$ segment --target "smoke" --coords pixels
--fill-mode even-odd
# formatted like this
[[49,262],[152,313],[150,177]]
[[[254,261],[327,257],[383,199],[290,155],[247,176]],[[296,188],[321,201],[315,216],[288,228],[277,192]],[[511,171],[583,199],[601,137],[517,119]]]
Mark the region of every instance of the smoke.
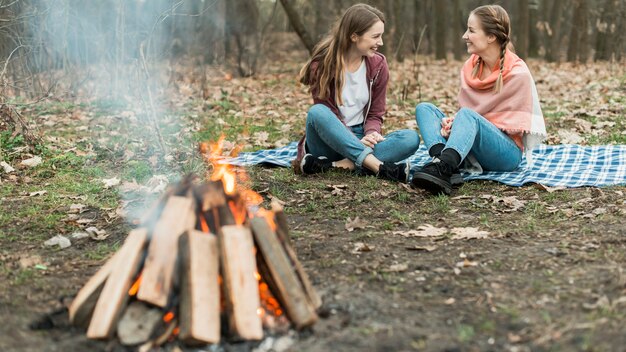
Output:
[[[183,141],[192,139],[182,135],[183,125],[179,115],[167,111],[172,83],[179,79],[174,70],[175,60],[185,55],[195,54],[189,50],[195,48],[191,43],[198,42],[198,24],[211,25],[209,11],[217,1],[189,0],[32,0],[22,2],[20,10],[23,27],[18,39],[29,48],[26,73],[47,80],[43,92],[54,86],[51,97],[64,101],[77,101],[115,111],[106,111],[106,121],[85,120],[97,148],[110,150],[116,159],[120,157],[126,162],[116,170],[125,181],[131,181],[121,193],[127,199],[133,191],[141,193],[162,189],[164,176],[174,181],[183,174],[181,167],[194,151],[192,145],[185,145]],[[136,218],[144,211],[137,208],[129,218]]]

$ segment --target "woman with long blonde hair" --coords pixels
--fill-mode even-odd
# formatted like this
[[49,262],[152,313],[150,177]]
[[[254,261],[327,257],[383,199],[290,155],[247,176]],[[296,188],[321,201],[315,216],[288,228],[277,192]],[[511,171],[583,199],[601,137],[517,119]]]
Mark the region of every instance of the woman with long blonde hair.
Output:
[[371,6],[364,4],[356,4],[347,9],[329,33],[315,48],[311,58],[300,71],[300,82],[310,87],[314,102],[307,115],[305,137],[300,141],[294,167],[304,174],[323,172],[335,167],[359,171],[362,175],[376,175],[381,178],[407,183],[409,172],[409,163],[395,164],[414,154],[419,146],[419,135],[413,130],[399,130],[383,136],[382,127],[386,106],[386,90],[389,77],[389,70],[385,57],[377,50],[382,46],[385,21],[383,13]]

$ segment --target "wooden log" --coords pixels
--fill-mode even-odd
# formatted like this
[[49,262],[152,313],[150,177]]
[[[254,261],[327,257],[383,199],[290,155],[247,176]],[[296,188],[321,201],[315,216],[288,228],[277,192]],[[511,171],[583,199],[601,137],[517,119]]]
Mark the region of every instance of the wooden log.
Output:
[[299,329],[312,325],[317,321],[317,316],[313,307],[307,296],[287,254],[283,246],[275,233],[265,219],[260,217],[256,217],[250,220],[250,225],[252,229],[258,250],[271,274],[271,281],[275,287],[273,291],[295,327]]
[[109,278],[103,288],[95,308],[87,333],[87,337],[93,339],[102,339],[111,337],[117,324],[119,318],[124,308],[129,297],[128,291],[132,284],[139,270],[144,252],[147,238],[147,231],[144,229],[136,229],[130,232],[122,247],[118,251],[121,257],[115,261],[110,273]]
[[171,289],[177,254],[178,238],[186,231],[194,228],[196,219],[194,202],[192,198],[187,197],[171,196],[168,201],[156,226],[150,242],[142,276],[142,281],[137,295],[137,299],[162,307],[166,306]]
[[257,270],[251,231],[247,227],[236,225],[230,225],[221,227],[219,235],[220,252],[222,262],[223,278],[226,312],[228,317],[230,333],[243,339],[252,340],[258,340],[263,338],[262,322],[258,314],[260,306],[258,283],[255,274]]
[[316,310],[322,306],[322,300],[315,290],[306,272],[297,257],[297,255],[291,244],[286,217],[281,204],[277,202],[272,202],[272,208],[277,229],[276,231],[282,241],[288,256],[292,263],[308,297],[313,306]]
[[197,344],[218,343],[220,338],[220,288],[218,279],[219,267],[219,257],[217,239],[216,235],[195,231],[189,231],[179,238],[179,256],[182,260],[180,294],[180,327],[179,338],[188,344]]
[[136,345],[148,341],[159,325],[162,324],[163,314],[161,310],[157,308],[151,307],[144,303],[139,301],[133,301],[127,308],[120,320],[117,329],[117,335],[122,345]]
[[95,273],[79,291],[69,307],[69,321],[75,326],[87,329],[96,304],[107,279],[116,261],[120,256],[120,252],[118,250],[112,257],[108,259],[104,265]]
[[162,213],[170,196],[185,196],[190,190],[193,176],[187,175],[179,183],[170,186],[161,194],[157,200],[153,202],[145,213],[141,216],[140,221],[141,226],[147,228],[149,233],[152,233],[155,225]]
[[289,244],[284,244],[285,251],[290,259],[299,279],[302,284],[305,291],[312,305],[316,310],[320,308],[322,304],[322,300],[314,288],[304,268],[301,263],[298,259],[295,251]]
[[286,244],[291,245],[291,240],[289,236],[288,226],[286,217],[283,210],[283,206],[277,201],[272,201],[271,206],[272,210],[274,214],[274,221],[276,225],[276,232],[280,239]]

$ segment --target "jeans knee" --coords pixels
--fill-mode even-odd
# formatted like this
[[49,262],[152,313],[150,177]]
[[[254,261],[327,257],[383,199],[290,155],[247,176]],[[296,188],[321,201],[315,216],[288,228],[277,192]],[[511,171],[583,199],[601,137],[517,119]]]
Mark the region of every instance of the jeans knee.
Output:
[[311,107],[308,111],[307,117],[312,118],[317,118],[326,116],[329,112],[332,114],[332,111],[326,106],[322,104],[316,104],[312,106]]
[[461,107],[463,108],[460,108],[455,117],[455,119],[461,117],[461,118],[476,119],[474,118],[478,115],[475,111],[471,109],[466,107]]
[[415,130],[406,130],[406,139],[410,144],[411,142],[411,147],[416,149],[419,148],[420,141],[420,137],[418,132]]
[[422,115],[420,114],[431,112],[436,110],[437,108],[434,104],[426,102],[422,102],[417,105],[415,109],[416,115],[417,116]]

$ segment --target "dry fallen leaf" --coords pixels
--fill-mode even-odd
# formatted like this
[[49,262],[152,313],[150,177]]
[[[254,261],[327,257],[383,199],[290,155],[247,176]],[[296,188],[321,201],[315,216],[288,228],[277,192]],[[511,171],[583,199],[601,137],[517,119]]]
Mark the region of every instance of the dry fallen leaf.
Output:
[[448,229],[442,228],[438,228],[433,226],[429,224],[419,226],[417,230],[401,231],[395,231],[391,234],[399,235],[405,237],[439,237],[446,233]]
[[116,186],[120,183],[120,179],[116,177],[108,179],[104,179],[100,180],[104,183],[104,188],[110,188],[114,186]]
[[3,161],[1,162],[0,163],[0,167],[1,165],[5,173],[10,173],[16,170],[13,167],[7,163]]
[[464,228],[454,228],[449,231],[455,235],[451,237],[453,240],[460,239],[483,239],[488,237],[489,233],[485,231],[481,231],[477,228],[471,227]]
[[358,216],[353,219],[350,218],[350,217],[346,219],[345,229],[350,232],[354,231],[356,229],[360,229],[365,228],[366,224],[366,222],[362,220],[361,220]]
[[403,272],[407,270],[408,268],[408,264],[406,263],[403,263],[399,264],[394,264],[392,265],[388,268],[382,271],[389,272]]
[[42,163],[42,158],[38,156],[34,156],[34,157],[27,159],[21,161],[20,164],[28,167],[35,167]]
[[71,204],[70,207],[69,213],[72,214],[78,214],[83,212],[86,211],[86,205],[78,203],[74,203],[76,204]]
[[66,248],[71,246],[71,243],[69,239],[61,235],[57,235],[44,242],[44,245],[49,246],[53,246],[57,245],[62,249]]
[[478,266],[478,262],[473,261],[469,261],[467,258],[460,262],[457,262],[455,266],[458,268],[462,268],[469,267]]
[[99,230],[98,228],[94,227],[89,227],[84,230],[90,235],[90,237],[93,239],[97,241],[101,241],[109,237],[109,236],[105,230]]
[[370,246],[366,244],[361,242],[358,242],[354,244],[354,248],[351,253],[356,254],[360,253],[361,252],[369,252],[373,250],[374,248],[374,246]]

